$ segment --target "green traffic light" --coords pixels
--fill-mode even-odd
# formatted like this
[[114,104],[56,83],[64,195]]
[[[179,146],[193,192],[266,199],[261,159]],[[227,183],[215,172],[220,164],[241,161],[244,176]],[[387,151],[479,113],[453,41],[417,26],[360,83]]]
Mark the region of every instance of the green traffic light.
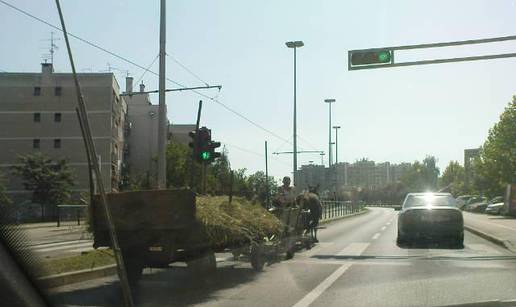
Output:
[[209,160],[211,156],[210,152],[208,151],[203,151],[205,152],[201,152],[201,159],[207,161],[205,160]]
[[383,63],[388,62],[390,62],[390,57],[391,59],[390,52],[386,51],[382,52],[381,51],[378,55],[378,60]]

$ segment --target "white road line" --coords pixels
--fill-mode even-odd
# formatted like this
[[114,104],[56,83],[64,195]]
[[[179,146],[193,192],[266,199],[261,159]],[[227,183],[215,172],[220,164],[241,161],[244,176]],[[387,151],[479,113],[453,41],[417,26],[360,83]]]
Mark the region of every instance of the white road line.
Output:
[[362,254],[364,250],[368,247],[370,243],[359,242],[357,243],[351,243],[337,254],[339,256],[358,256]]
[[63,246],[59,246],[46,248],[42,248],[33,250],[35,252],[39,252],[37,253],[44,252],[55,251],[60,250],[71,249],[85,247],[92,247],[92,242],[86,242],[88,243],[76,244]]
[[22,247],[25,249],[29,249],[33,250],[41,248],[45,248],[64,245],[69,245],[78,243],[82,243],[89,242],[93,243],[93,241],[91,240],[74,240],[72,241],[67,241],[52,243],[47,243],[35,245],[29,245]]
[[[335,271],[312,290],[292,307],[306,307],[310,305],[327,289],[345,272],[351,267],[352,263],[349,262],[342,265]],[[351,243],[337,254],[339,255],[343,255],[358,256],[362,254],[364,250],[368,247],[370,243],[358,242],[360,243]]]
[[494,255],[498,255],[502,254],[501,252],[492,247],[485,244],[479,243],[481,244],[466,244],[466,247],[471,249],[472,250],[480,252],[484,252],[485,254]]
[[93,250],[95,249],[91,246],[89,247],[80,248],[78,249],[68,250],[65,252],[72,253],[80,253]]
[[389,222],[386,224],[387,226],[391,224],[391,222]]
[[380,233],[376,233],[372,238],[372,240],[374,240],[378,239],[378,238],[380,235]]
[[386,226],[383,226],[381,229],[381,231],[384,231],[386,228]]
[[352,265],[351,263],[347,263],[342,265],[315,288],[311,291],[292,307],[306,307],[310,305],[328,288]]

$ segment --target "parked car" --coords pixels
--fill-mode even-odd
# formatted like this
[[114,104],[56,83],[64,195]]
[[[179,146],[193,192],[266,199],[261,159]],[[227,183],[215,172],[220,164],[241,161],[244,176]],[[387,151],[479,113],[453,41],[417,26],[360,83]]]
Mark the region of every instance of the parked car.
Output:
[[489,204],[485,210],[485,213],[488,214],[498,215],[501,214],[501,210],[502,210],[504,206],[504,202],[502,201],[503,202],[498,202],[491,204]]
[[462,210],[472,212],[478,212],[475,210],[479,210],[477,207],[485,204],[484,210],[486,206],[487,208],[487,204],[488,200],[487,197],[477,196],[470,198],[462,208]]
[[462,195],[456,198],[457,207],[460,209],[468,202],[468,200],[476,196],[473,195]]
[[456,201],[450,193],[408,193],[405,199],[398,217],[398,232],[397,241],[398,245],[404,244],[409,242],[427,239],[451,242],[455,245],[459,246],[463,246],[463,240],[464,236],[462,212],[456,206]]

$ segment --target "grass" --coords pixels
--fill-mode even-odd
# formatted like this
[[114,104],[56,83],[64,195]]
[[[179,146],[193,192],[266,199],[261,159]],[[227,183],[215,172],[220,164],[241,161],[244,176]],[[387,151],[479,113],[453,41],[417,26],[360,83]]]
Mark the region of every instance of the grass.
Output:
[[95,268],[116,263],[112,250],[92,250],[94,251],[84,252],[80,255],[63,258],[59,258],[41,262],[36,273],[38,277],[58,274],[63,273]]

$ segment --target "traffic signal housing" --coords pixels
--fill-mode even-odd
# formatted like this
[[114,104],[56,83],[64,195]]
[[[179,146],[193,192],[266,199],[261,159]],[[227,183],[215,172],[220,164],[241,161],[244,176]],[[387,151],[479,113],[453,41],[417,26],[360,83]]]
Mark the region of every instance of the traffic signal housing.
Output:
[[189,135],[192,140],[189,145],[192,149],[193,158],[197,161],[203,163],[212,163],[217,158],[221,157],[221,153],[215,151],[215,149],[221,146],[221,142],[216,142],[211,140],[211,130],[206,127],[200,127],[197,132],[195,131],[190,132]]
[[379,50],[369,51],[360,50],[354,51],[350,51],[349,62],[350,60],[351,67],[356,66],[380,65],[392,64],[393,54],[392,50],[388,49],[383,49]]

